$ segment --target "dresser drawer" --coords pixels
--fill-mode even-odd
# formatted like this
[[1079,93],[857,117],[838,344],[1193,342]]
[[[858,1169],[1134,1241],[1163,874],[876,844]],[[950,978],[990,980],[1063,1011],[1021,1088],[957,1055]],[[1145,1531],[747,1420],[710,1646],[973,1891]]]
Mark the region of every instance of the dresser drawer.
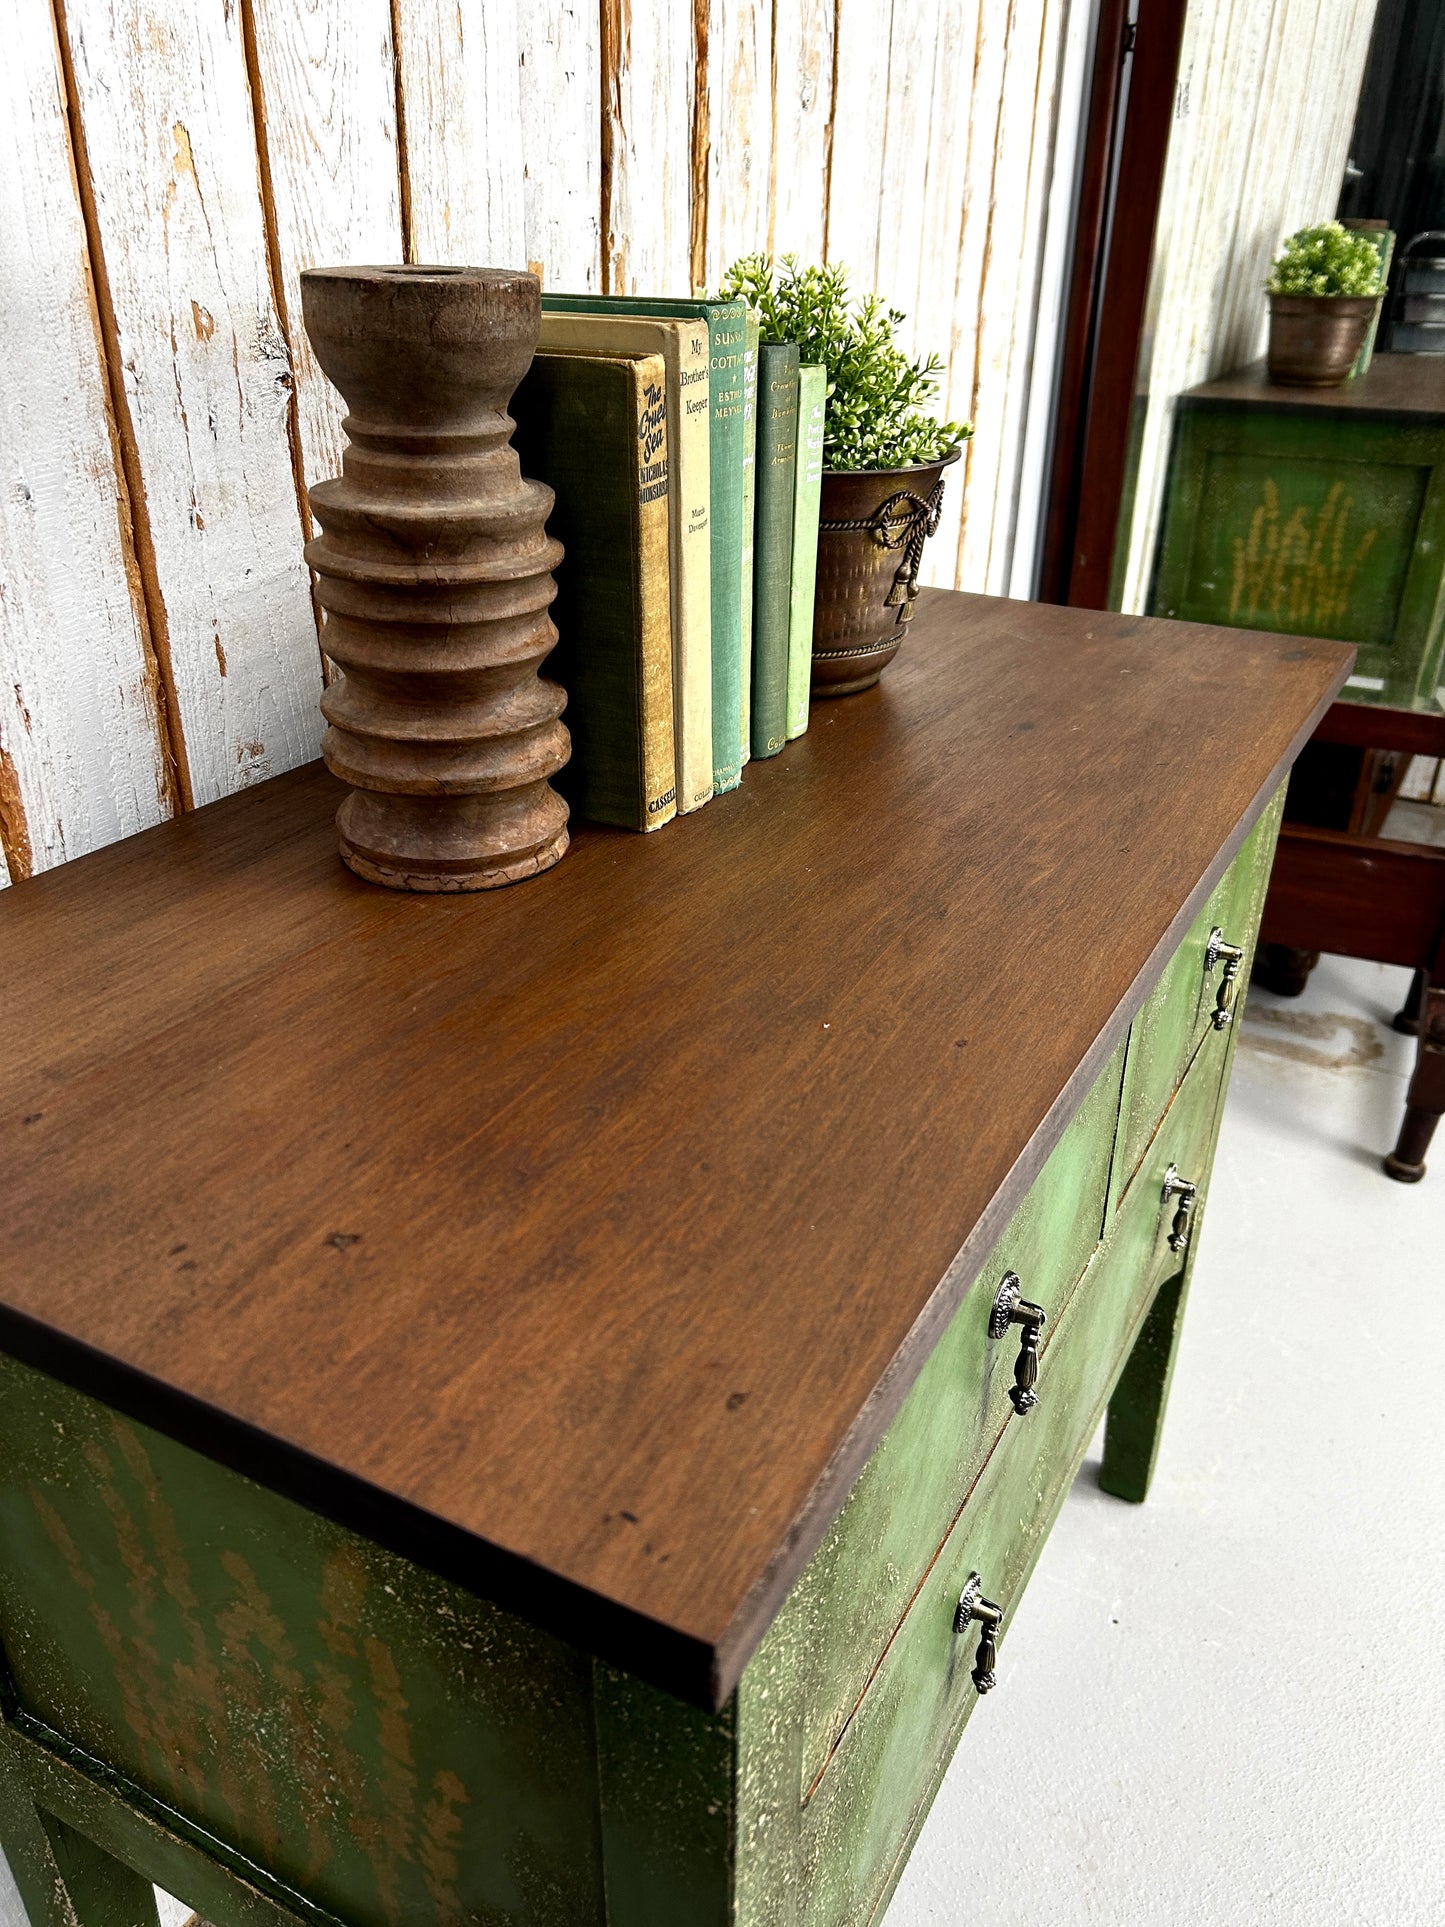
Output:
[[1221,1081],[1202,1064],[1182,1085],[1103,1246],[1071,1297],[1040,1371],[1037,1409],[1007,1425],[822,1772],[805,1791],[798,1840],[798,1927],[861,1927],[875,1918],[927,1809],[976,1696],[971,1679],[979,1628],[955,1632],[958,1598],[972,1572],[981,1574],[985,1596],[1005,1607],[1004,1639],[1011,1613],[1159,1285],[1184,1263],[1168,1246],[1175,1207],[1164,1200],[1164,1177],[1171,1163],[1203,1184]]
[[1235,1004],[1243,1000],[1284,800],[1282,788],[1268,805],[1171,960],[1131,1027],[1112,1192],[1116,1206],[1135,1174],[1153,1133],[1198,1051],[1208,1051],[1221,1066],[1229,1031],[1215,1029],[1213,1017],[1225,975],[1226,963],[1210,957],[1210,938],[1214,931],[1246,951],[1235,972]]
[[809,1642],[802,1658],[805,1710],[804,1783],[821,1768],[934,1554],[948,1532],[987,1453],[1013,1410],[1007,1397],[1020,1344],[1017,1326],[1000,1338],[990,1337],[990,1317],[999,1282],[1010,1270],[1018,1276],[1023,1297],[1041,1304],[1049,1315],[1041,1347],[1045,1358],[1059,1317],[1101,1237],[1124,1059],[1122,1046],[1113,1056],[1046,1163],[913,1387],[802,1579],[789,1607],[828,1635]]

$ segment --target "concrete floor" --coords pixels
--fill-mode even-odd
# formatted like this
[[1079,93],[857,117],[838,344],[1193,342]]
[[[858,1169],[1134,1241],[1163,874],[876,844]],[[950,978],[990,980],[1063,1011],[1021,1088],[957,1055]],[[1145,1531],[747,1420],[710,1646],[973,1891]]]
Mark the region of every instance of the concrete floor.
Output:
[[[887,1917],[893,1927],[1445,1927],[1445,1482],[1445,1132],[1423,1185],[1399,1187],[1380,1175],[1378,1155],[1394,1141],[1413,1046],[1384,1027],[1407,987],[1408,973],[1326,958],[1298,1003],[1250,993],[1159,1469],[1147,1506],[1124,1506],[1096,1489],[1097,1448],[1084,1467],[1000,1651],[999,1686],[972,1721]],[[0,1864],[0,1927],[23,1927],[17,1900]]]
[[1445,1257],[1445,1130],[1424,1183],[1399,1187],[1379,1173],[1379,1154],[1393,1144],[1414,1044],[1383,1027],[1408,988],[1408,972],[1326,958],[1298,1002],[1250,991],[1156,1480],[1145,1507],[1122,1505],[1097,1489],[1097,1440],[1000,1647],[997,1690],[975,1713],[886,1918],[890,1927],[1413,1927],[1445,1923]]

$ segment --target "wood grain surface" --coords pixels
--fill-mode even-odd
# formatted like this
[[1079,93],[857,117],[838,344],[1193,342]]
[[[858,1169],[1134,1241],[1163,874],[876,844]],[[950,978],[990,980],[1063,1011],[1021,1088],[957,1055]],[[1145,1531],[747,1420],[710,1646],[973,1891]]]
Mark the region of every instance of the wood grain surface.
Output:
[[419,901],[364,887],[335,862],[332,781],[312,766],[10,889],[0,901],[0,981],[10,1019],[0,1084],[0,1336],[8,1348],[685,1696],[724,1697],[1012,1210],[1178,939],[1350,667],[1345,646],[929,592],[899,659],[876,690],[836,705],[741,789],[655,839],[581,826],[569,861],[531,884],[477,898]]

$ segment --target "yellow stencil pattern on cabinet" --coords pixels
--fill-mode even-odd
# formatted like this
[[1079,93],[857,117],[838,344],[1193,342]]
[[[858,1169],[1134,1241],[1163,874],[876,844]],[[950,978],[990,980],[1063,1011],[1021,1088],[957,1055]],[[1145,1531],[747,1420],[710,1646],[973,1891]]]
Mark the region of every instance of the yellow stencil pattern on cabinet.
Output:
[[1307,508],[1301,504],[1282,522],[1279,490],[1274,480],[1265,480],[1263,500],[1252,514],[1247,538],[1235,538],[1229,621],[1267,622],[1284,630],[1308,629],[1327,632],[1346,616],[1354,580],[1378,537],[1378,527],[1365,531],[1350,550],[1348,525],[1355,502],[1337,481],[1312,519]]

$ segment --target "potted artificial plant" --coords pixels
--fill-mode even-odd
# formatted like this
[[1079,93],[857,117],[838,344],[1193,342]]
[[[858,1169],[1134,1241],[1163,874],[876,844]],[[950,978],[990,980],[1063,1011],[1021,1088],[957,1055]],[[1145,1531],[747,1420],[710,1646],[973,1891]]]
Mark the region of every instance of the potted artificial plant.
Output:
[[743,297],[758,315],[762,341],[798,342],[801,362],[822,364],[827,372],[824,460],[811,682],[814,696],[840,696],[870,687],[896,653],[912,613],[923,543],[938,526],[945,468],[960,456],[970,425],[936,420],[927,409],[937,389],[938,359],[911,361],[897,343],[895,330],[904,317],[872,294],[850,302],[842,266],[801,268],[787,255],[776,266],[763,254],[735,262],[722,283],[725,298]]
[[1347,230],[1336,220],[1299,230],[1288,238],[1273,268],[1267,287],[1270,306],[1268,365],[1271,380],[1292,385],[1331,386],[1345,382],[1354,367],[1380,302],[1382,274],[1379,249],[1367,233]]

